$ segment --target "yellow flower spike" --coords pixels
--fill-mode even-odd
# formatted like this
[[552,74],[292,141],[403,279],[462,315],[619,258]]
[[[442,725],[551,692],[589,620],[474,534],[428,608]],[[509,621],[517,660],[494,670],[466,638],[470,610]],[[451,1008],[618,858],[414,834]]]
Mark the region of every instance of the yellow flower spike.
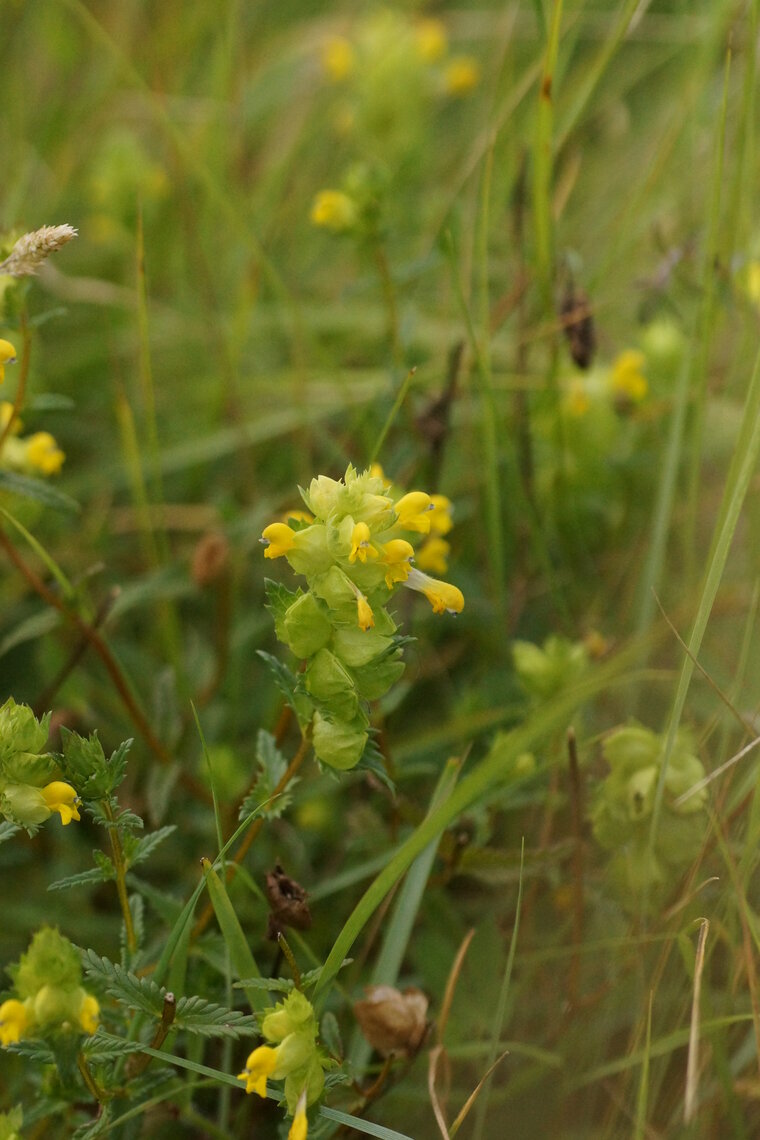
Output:
[[53,781],[41,789],[41,793],[46,804],[51,813],[58,811],[61,817],[62,824],[66,826],[73,820],[79,821],[81,817],[78,810],[80,800],[74,788],[69,784],[62,781]]
[[27,461],[44,475],[50,475],[59,473],[65,458],[65,454],[58,446],[53,436],[47,432],[36,432],[26,440],[26,453]]
[[393,589],[394,584],[398,582],[404,582],[408,576],[411,569],[411,561],[414,556],[414,549],[410,543],[402,539],[392,539],[383,545],[381,560],[386,567],[385,581],[388,589]]
[[264,557],[271,559],[277,558],[286,554],[295,546],[295,534],[287,524],[282,522],[275,522],[267,526],[262,533],[261,541],[265,546]]
[[378,553],[374,546],[370,543],[371,534],[369,526],[364,522],[359,522],[354,526],[351,538],[351,550],[349,556],[349,562],[354,563],[358,560],[365,564],[368,558],[378,558]]
[[448,94],[454,97],[460,97],[468,94],[478,85],[480,78],[480,68],[478,63],[472,56],[460,56],[452,59],[446,69],[444,77],[445,87]]
[[92,995],[86,994],[83,1000],[79,1012],[79,1021],[81,1029],[86,1033],[90,1035],[95,1033],[99,1024],[99,1016],[100,1008],[97,999]]
[[426,534],[430,533],[431,521],[430,516],[434,506],[429,495],[420,491],[412,491],[403,496],[394,506],[394,510],[397,516],[397,525],[404,529]]
[[431,535],[417,553],[415,559],[415,563],[418,569],[438,574],[446,574],[448,567],[448,556],[450,552],[450,545],[446,540],[435,535]]
[[324,46],[322,54],[322,65],[326,74],[333,83],[342,83],[354,72],[356,64],[356,55],[353,47],[349,40],[341,36],[333,36]]
[[450,500],[446,496],[438,494],[434,494],[430,496],[433,509],[430,516],[430,533],[441,536],[445,535],[453,528],[452,512],[453,506]]
[[0,1005],[0,1044],[4,1047],[17,1042],[21,1039],[26,1029],[28,1020],[25,1004],[15,999],[8,999]]
[[248,1056],[244,1071],[238,1074],[238,1079],[246,1081],[246,1093],[256,1092],[260,1097],[266,1097],[266,1079],[275,1070],[277,1063],[277,1049],[263,1045],[257,1048]]
[[446,53],[448,46],[446,30],[441,21],[433,18],[429,18],[420,21],[416,28],[416,44],[419,57],[426,63],[434,63],[443,57]]
[[287,1140],[306,1140],[308,1129],[308,1123],[306,1113],[307,1095],[307,1091],[305,1088],[300,1095],[297,1103],[296,1110],[291,1127],[289,1131]]
[[341,233],[351,230],[357,222],[358,216],[357,206],[353,199],[341,191],[326,189],[319,192],[315,199],[310,212],[310,220],[316,226],[328,229],[336,233]]
[[454,585],[434,579],[416,569],[412,569],[405,583],[407,587],[422,593],[427,599],[431,605],[434,613],[439,614],[446,612],[456,614],[461,612],[464,607],[464,598],[462,592]]
[[360,629],[364,632],[369,631],[375,624],[373,612],[366,597],[362,594],[358,594],[357,599],[357,622]]

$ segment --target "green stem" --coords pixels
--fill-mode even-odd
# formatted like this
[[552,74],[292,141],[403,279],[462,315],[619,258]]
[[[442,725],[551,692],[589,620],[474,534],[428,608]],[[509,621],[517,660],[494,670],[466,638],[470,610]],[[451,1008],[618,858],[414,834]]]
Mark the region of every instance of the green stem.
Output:
[[116,886],[124,920],[127,946],[132,955],[137,951],[137,941],[126,886],[126,866],[118,826],[114,818],[112,806],[108,799],[101,801],[104,814],[109,821],[108,828],[112,851],[113,862],[116,875]]

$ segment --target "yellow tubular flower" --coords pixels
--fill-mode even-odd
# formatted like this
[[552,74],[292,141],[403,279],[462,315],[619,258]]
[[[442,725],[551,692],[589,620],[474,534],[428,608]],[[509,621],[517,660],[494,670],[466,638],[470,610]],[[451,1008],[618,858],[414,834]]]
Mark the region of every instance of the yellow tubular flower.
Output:
[[421,20],[416,28],[416,45],[419,56],[426,63],[434,63],[445,55],[448,47],[446,30],[441,21],[433,18]]
[[50,812],[59,812],[63,826],[67,826],[72,820],[80,821],[80,815],[77,809],[80,801],[74,788],[70,785],[62,781],[54,781],[42,788],[41,793]]
[[462,56],[452,59],[445,71],[445,82],[446,90],[452,97],[459,97],[468,94],[478,85],[480,78],[480,67],[476,60],[469,56]]
[[99,1004],[94,996],[90,995],[85,995],[79,1013],[79,1020],[80,1026],[85,1033],[92,1035],[97,1029],[99,1022]]
[[434,579],[416,569],[412,569],[405,583],[406,586],[423,594],[432,606],[434,613],[439,614],[446,612],[457,614],[461,612],[464,607],[464,598],[462,592],[454,585]]
[[4,1047],[19,1041],[22,1037],[27,1026],[28,1019],[25,1004],[15,999],[8,999],[0,1005],[0,1044]]
[[430,516],[430,533],[441,536],[445,535],[453,528],[452,511],[452,503],[446,496],[438,494],[434,494],[430,496],[433,509]]
[[28,462],[35,468],[45,475],[58,474],[65,459],[65,454],[58,446],[53,436],[47,432],[36,432],[26,440],[26,454]]
[[16,351],[13,345],[8,340],[0,339],[0,384],[4,378],[4,365],[7,363],[13,363],[16,359]]
[[345,37],[335,36],[325,44],[322,55],[322,63],[324,71],[332,82],[340,83],[347,79],[355,69],[356,59],[353,46]]
[[366,598],[362,593],[357,596],[357,622],[360,629],[365,632],[374,627],[375,624],[373,612]]
[[390,539],[382,548],[382,562],[386,567],[385,581],[388,589],[393,589],[394,583],[399,582],[404,582],[408,576],[411,568],[411,561],[414,556],[414,549],[410,543],[402,539]]
[[397,525],[404,529],[426,534],[430,532],[431,524],[430,516],[434,506],[429,495],[419,491],[412,491],[403,496],[394,506],[397,517]]
[[286,523],[276,522],[267,526],[262,533],[261,541],[266,547],[264,554],[265,558],[273,559],[286,554],[295,545],[295,534]]
[[14,405],[8,401],[0,401],[0,433],[4,433],[10,422],[9,434],[15,436],[20,432],[22,425],[20,419],[14,416]]
[[296,1110],[291,1127],[289,1131],[287,1140],[306,1140],[308,1129],[308,1123],[306,1114],[307,1092],[305,1088],[300,1095],[297,1103]]
[[349,562],[354,563],[357,559],[361,562],[365,563],[368,558],[377,558],[378,554],[377,550],[370,543],[371,534],[369,526],[364,522],[360,522],[354,526],[351,538],[351,551],[349,555]]
[[345,232],[353,228],[357,221],[358,213],[356,204],[353,199],[341,191],[326,189],[319,192],[315,199],[310,212],[310,220],[314,225],[325,228],[337,233]]
[[635,403],[641,402],[645,397],[648,391],[648,382],[642,371],[645,363],[644,353],[634,350],[626,350],[619,355],[613,363],[610,384],[614,394],[629,399]]
[[446,574],[448,567],[448,557],[450,550],[450,545],[446,540],[435,535],[431,535],[416,555],[415,562],[418,569],[438,574]]
[[266,1097],[266,1081],[275,1069],[277,1064],[277,1049],[262,1044],[248,1056],[244,1071],[238,1075],[238,1079],[246,1081],[246,1093],[256,1092],[260,1097]]

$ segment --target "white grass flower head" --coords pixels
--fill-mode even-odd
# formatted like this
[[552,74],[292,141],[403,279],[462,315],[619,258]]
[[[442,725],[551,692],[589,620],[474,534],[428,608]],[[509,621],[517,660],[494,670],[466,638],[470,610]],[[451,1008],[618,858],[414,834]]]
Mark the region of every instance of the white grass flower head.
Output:
[[48,257],[77,236],[78,232],[72,225],[65,224],[54,226],[46,226],[23,235],[17,240],[10,254],[0,264],[0,274],[18,277],[36,274],[39,267]]

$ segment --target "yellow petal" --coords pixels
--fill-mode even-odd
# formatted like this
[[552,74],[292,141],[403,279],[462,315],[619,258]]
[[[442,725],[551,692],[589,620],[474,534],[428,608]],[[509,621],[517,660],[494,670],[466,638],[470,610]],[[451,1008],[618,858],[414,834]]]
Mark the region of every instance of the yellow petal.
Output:
[[66,826],[73,820],[80,821],[80,815],[77,809],[80,801],[74,788],[66,782],[60,781],[53,781],[41,789],[41,793],[49,810],[53,812],[58,811],[61,817],[62,824]]
[[266,546],[264,553],[265,558],[273,559],[286,554],[295,545],[295,534],[287,524],[280,522],[276,522],[267,526],[263,531],[261,540]]

